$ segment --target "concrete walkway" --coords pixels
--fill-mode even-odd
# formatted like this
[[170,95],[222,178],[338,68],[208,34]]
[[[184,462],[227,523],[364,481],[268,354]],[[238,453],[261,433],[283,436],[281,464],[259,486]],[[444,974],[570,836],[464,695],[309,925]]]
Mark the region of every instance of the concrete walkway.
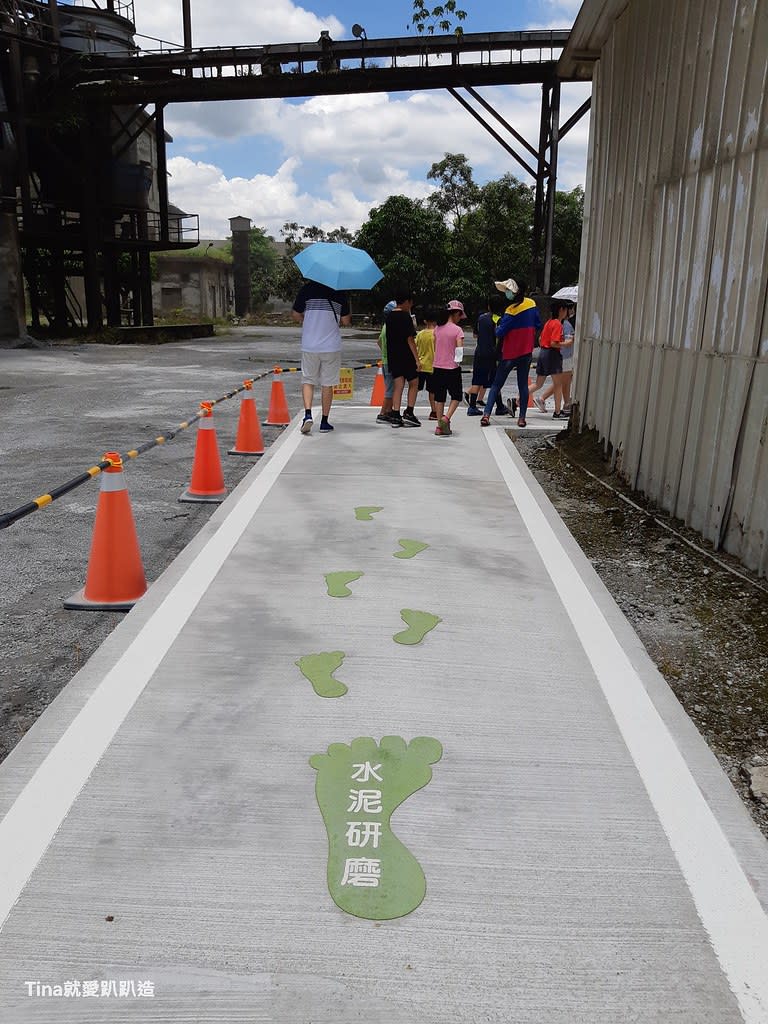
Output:
[[[0,766],[0,1018],[3,1022],[206,1021],[293,1024],[524,1024],[724,1024],[768,1022],[768,847],[713,757],[502,431],[458,416],[455,436],[372,425],[370,409],[338,408],[334,434],[301,436],[295,422]],[[401,610],[419,610],[440,619],[418,644],[419,623]]]

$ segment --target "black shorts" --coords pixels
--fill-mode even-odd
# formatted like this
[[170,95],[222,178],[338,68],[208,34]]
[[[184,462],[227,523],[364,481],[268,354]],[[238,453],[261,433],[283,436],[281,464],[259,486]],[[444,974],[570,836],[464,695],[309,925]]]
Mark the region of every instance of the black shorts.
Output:
[[419,384],[418,391],[426,390],[428,393],[432,393],[433,389],[432,378],[432,373],[425,373],[419,372]]
[[562,373],[562,357],[559,350],[541,347],[536,370],[537,376],[544,377]]
[[433,394],[436,402],[444,403],[448,393],[453,401],[461,401],[463,392],[461,369],[457,367],[453,369],[434,368],[432,375]]
[[417,365],[410,347],[406,347],[404,350],[392,352],[388,349],[387,355],[388,359],[388,369],[394,378],[401,377],[405,377],[406,380],[411,381],[419,376]]
[[483,360],[478,360],[473,363],[472,382],[472,386],[489,387],[492,385],[495,376],[496,368],[496,363]]

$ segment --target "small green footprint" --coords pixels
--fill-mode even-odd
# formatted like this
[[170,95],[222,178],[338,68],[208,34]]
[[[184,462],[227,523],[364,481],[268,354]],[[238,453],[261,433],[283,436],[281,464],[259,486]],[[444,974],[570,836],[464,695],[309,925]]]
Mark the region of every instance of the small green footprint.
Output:
[[372,521],[373,514],[382,511],[383,507],[369,506],[355,507],[355,518],[360,521]]
[[398,542],[403,550],[394,553],[393,557],[407,559],[413,558],[417,554],[429,547],[428,543],[405,539],[400,539]]
[[352,592],[347,585],[365,575],[358,571],[341,571],[332,573],[325,574],[328,596],[340,598],[350,596]]
[[398,643],[406,645],[414,645],[420,643],[429,631],[442,621],[440,617],[427,612],[402,608],[400,615],[409,628],[394,635],[393,640]]
[[326,827],[329,847],[327,882],[331,896],[339,908],[351,915],[369,920],[388,920],[406,916],[420,905],[426,893],[426,879],[418,861],[393,833],[390,822],[393,812],[412,794],[426,785],[432,778],[431,765],[440,760],[443,752],[441,743],[432,737],[416,737],[408,744],[399,736],[384,736],[379,745],[370,737],[356,738],[349,746],[340,743],[330,744],[326,754],[314,754],[308,762],[318,772],[315,789],[317,801]]
[[348,687],[333,677],[333,673],[340,667],[344,660],[346,654],[340,650],[332,652],[325,652],[303,656],[295,663],[303,674],[311,683],[315,691],[319,696],[329,698],[341,697],[348,692]]

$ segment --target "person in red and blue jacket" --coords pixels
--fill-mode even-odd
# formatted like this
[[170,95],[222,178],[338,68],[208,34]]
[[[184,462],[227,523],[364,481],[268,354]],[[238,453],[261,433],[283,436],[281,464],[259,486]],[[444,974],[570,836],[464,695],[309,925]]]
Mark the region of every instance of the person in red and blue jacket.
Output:
[[480,422],[482,427],[490,425],[490,417],[497,395],[501,390],[513,368],[516,370],[519,396],[519,410],[518,426],[526,427],[525,415],[529,397],[528,376],[537,334],[541,330],[542,324],[535,302],[526,296],[527,284],[510,279],[503,282],[495,282],[497,288],[504,291],[511,301],[496,327],[497,343],[500,347],[500,359],[494,380],[486,398],[485,413]]

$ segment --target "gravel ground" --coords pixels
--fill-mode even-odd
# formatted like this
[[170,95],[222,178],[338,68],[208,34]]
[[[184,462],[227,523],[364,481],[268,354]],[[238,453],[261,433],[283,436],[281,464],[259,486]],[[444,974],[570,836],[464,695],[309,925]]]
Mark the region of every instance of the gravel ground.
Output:
[[[749,769],[768,764],[768,583],[751,579],[735,559],[716,556],[747,579],[738,577],[684,542],[706,547],[698,536],[672,521],[675,535],[654,522],[655,511],[636,511],[578,467],[584,467],[614,488],[622,486],[609,472],[594,435],[584,434],[549,444],[533,435],[519,439],[518,448],[721,763],[767,837],[768,806],[750,794]],[[112,448],[123,452],[173,428],[196,411],[199,399],[215,398],[276,363],[298,365],[299,341],[296,328],[238,328],[217,339],[159,346],[59,345],[31,350],[0,350],[0,398],[4,427],[0,450],[0,509],[9,510],[80,473]],[[4,656],[0,665],[0,761],[120,620],[116,612],[66,612],[60,602],[83,586],[98,484],[90,483],[1,533],[0,622]],[[216,506],[177,504],[189,480],[195,428],[127,465],[126,472],[147,578],[155,579],[201,527]],[[373,362],[378,353],[372,334],[347,332],[345,364]],[[221,447],[234,438],[239,404],[235,399],[215,409]],[[227,487],[233,488],[251,467],[250,458],[228,458],[223,465]],[[357,373],[355,401],[367,402],[372,380],[371,370]],[[253,389],[262,420],[267,412],[271,377]],[[298,374],[283,377],[290,409],[298,409]],[[267,446],[281,430],[264,427]]]
[[651,507],[635,510],[604,483],[643,507],[643,499],[633,494],[611,473],[594,432],[562,437],[554,445],[530,436],[518,441],[518,448],[572,534],[579,543],[685,709],[707,741],[764,834],[768,837],[768,803],[752,795],[750,769],[768,766],[768,581],[755,578],[736,560],[720,552],[715,555],[699,535]]

